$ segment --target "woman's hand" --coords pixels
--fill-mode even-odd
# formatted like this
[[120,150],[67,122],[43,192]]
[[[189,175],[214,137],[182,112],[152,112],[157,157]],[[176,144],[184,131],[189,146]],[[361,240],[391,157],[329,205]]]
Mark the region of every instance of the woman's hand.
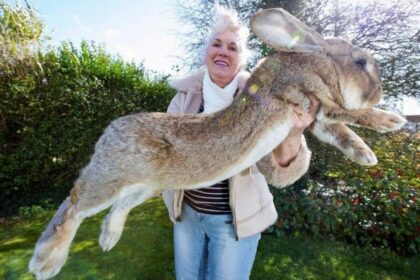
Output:
[[311,104],[308,112],[301,110],[297,104],[293,108],[292,119],[294,126],[290,131],[288,135],[284,140],[273,152],[280,166],[285,167],[289,165],[291,161],[295,158],[298,153],[300,149],[301,143],[301,138],[304,131],[314,120],[319,108],[319,100],[312,94],[308,96]]

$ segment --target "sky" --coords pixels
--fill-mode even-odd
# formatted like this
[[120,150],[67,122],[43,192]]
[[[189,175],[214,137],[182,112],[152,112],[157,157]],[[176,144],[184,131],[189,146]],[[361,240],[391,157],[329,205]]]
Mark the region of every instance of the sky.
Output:
[[[72,41],[77,47],[82,39],[104,44],[107,51],[113,54],[119,54],[124,60],[139,63],[143,62],[146,69],[168,74],[177,61],[176,56],[182,56],[182,50],[179,46],[178,32],[185,28],[177,22],[173,8],[176,3],[176,0],[27,0],[37,10],[44,22],[46,34],[51,37],[50,44],[57,45],[62,41]],[[15,1],[9,0],[8,3],[15,3]]]

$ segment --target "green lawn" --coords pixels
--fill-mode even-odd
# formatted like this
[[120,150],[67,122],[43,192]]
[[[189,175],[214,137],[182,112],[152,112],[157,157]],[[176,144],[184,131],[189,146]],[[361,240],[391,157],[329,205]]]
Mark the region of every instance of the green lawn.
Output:
[[[69,257],[61,272],[53,279],[174,279],[174,270],[171,226],[161,199],[153,199],[134,210],[130,215],[121,240],[111,252],[103,253],[97,242],[100,230],[100,223],[105,213],[86,220],[80,228],[72,245]],[[333,241],[318,241],[301,238],[276,238],[269,236],[263,236],[259,248],[251,279],[389,279],[416,279],[420,274],[420,256],[412,258],[403,258],[385,250],[366,248],[360,248]],[[48,221],[20,221],[0,224],[0,279],[35,279],[27,270],[27,264],[36,241]]]

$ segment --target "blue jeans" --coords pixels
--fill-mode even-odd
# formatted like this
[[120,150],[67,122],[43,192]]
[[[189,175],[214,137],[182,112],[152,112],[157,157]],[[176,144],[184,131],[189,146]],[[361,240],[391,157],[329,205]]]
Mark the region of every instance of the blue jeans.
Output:
[[249,279],[250,274],[255,257],[259,239],[262,235],[258,234],[237,240],[231,214],[223,215],[213,215],[200,213],[191,208],[188,204],[184,203],[182,214],[182,221],[175,223],[174,228],[175,267],[177,280],[219,280],[226,279],[230,280],[239,279],[237,280]]

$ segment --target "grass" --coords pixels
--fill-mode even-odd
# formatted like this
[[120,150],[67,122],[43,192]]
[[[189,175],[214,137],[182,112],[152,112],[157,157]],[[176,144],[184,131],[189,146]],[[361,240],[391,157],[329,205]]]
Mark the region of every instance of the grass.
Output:
[[[174,279],[174,271],[172,237],[172,227],[161,199],[154,199],[133,210],[128,219],[122,238],[115,248],[109,252],[103,254],[97,242],[100,230],[100,223],[106,212],[86,220],[80,228],[72,244],[69,257],[61,272],[55,279]],[[360,248],[333,241],[323,241],[300,238],[263,236],[260,243],[251,279],[416,279],[420,273],[420,257],[404,258],[386,250],[367,248]],[[47,221],[31,220],[22,220],[0,224],[0,279],[35,279],[27,270],[27,264],[30,258],[35,243],[46,226]]]
[[252,279],[366,279],[419,279],[420,271],[420,257],[404,258],[384,249],[361,248],[334,241],[326,241],[310,240],[302,238],[275,238],[267,235],[262,241],[259,246],[256,263],[253,272]]

